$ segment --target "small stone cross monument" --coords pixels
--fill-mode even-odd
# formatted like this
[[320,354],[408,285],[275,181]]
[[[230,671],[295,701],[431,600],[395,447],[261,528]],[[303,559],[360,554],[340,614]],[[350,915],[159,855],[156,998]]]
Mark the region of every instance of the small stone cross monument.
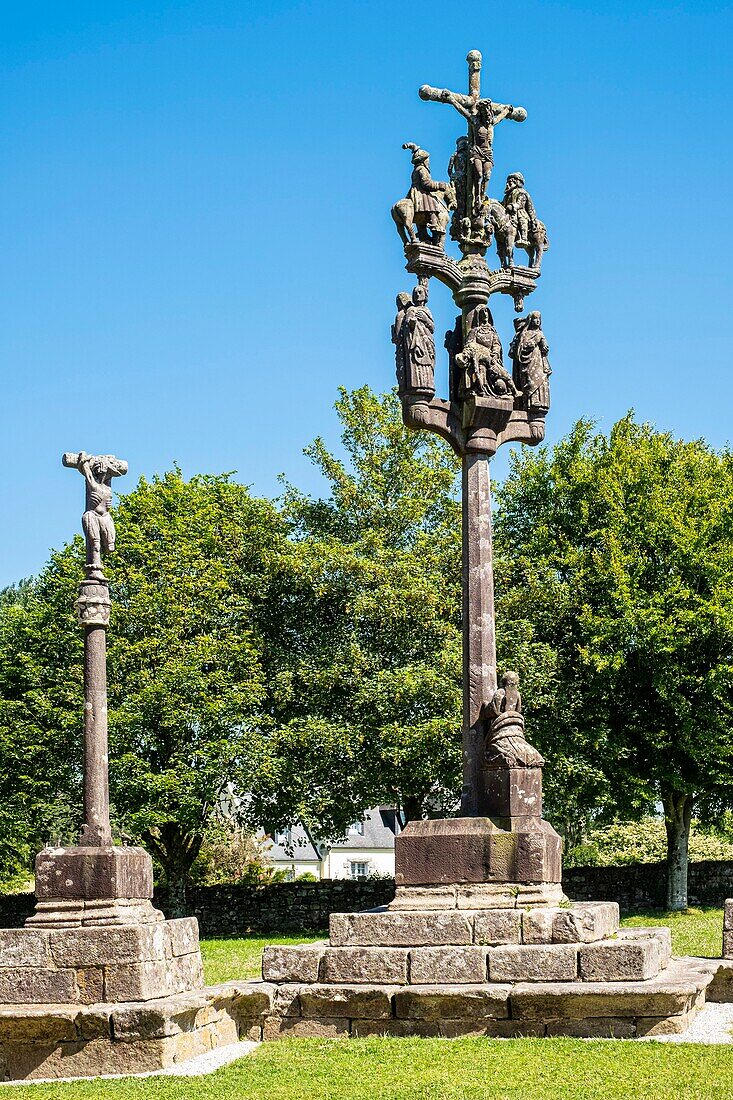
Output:
[[55,927],[94,924],[136,924],[162,920],[162,914],[151,905],[153,889],[152,861],[143,848],[113,845],[109,804],[106,660],[106,635],[110,613],[109,585],[103,571],[102,553],[115,549],[115,526],[109,509],[112,502],[111,480],[127,473],[128,463],[111,455],[94,456],[82,452],[63,454],[63,465],[80,471],[86,482],[86,507],[81,521],[86,541],[85,579],[80,582],[76,611],[84,633],[84,819],[77,847],[43,849],[36,859],[36,912],[29,920],[30,925]]

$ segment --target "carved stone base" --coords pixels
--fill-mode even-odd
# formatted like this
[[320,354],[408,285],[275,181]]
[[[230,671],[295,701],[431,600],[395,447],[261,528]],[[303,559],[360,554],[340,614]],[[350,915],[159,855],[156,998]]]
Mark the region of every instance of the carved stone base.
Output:
[[152,860],[141,847],[92,847],[76,846],[65,848],[45,848],[36,857],[35,885],[37,902],[35,914],[26,921],[29,926],[56,928],[82,926],[150,924],[162,920],[162,914],[151,906],[153,890]]
[[502,820],[499,825],[487,817],[412,821],[396,839],[396,885],[401,886],[425,886],[466,883],[500,883],[512,885],[541,883],[559,883],[561,879],[561,839],[549,823],[541,819],[525,818]]
[[529,768],[521,767],[483,767],[485,800],[480,809],[494,820],[515,817],[532,817],[541,818],[542,808],[542,771],[540,767]]

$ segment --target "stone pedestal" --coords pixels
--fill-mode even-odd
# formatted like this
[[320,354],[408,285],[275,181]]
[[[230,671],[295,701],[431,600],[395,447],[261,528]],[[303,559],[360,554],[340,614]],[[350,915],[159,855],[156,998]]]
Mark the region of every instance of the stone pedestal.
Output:
[[395,861],[396,867],[396,882],[399,887],[470,883],[479,884],[506,884],[509,889],[529,884],[555,884],[559,887],[561,879],[561,839],[549,823],[539,818],[503,818],[500,826],[486,816],[411,822],[396,839]]
[[36,857],[36,913],[26,922],[31,926],[58,928],[63,927],[133,925],[162,921],[163,915],[152,907],[153,878],[151,857],[142,848],[117,846],[97,847],[75,846],[63,848],[45,848]]
[[[269,990],[270,1008],[263,1026],[263,1038],[364,1036],[370,1035],[455,1037],[465,1035],[508,1037],[562,1035],[628,1038],[684,1031],[705,1000],[705,991],[719,970],[719,964],[693,959],[672,959],[670,930],[662,928],[619,930],[617,904],[600,903],[461,909],[455,904],[462,887],[443,888],[443,909],[397,911],[384,909],[332,916],[328,943],[267,947],[263,954],[263,982],[249,988]],[[718,976],[719,1000],[728,996]]]

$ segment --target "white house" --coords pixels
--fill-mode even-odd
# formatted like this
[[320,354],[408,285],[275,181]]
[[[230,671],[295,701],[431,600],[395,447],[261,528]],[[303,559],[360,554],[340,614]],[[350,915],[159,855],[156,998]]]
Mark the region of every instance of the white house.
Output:
[[394,848],[395,838],[401,830],[402,822],[399,812],[393,807],[377,807],[366,811],[362,820],[351,825],[343,839],[327,843],[314,838],[302,825],[296,824],[263,839],[262,844],[263,853],[277,870],[286,870],[292,879],[308,871],[318,879],[361,879],[373,875],[394,876],[395,869]]

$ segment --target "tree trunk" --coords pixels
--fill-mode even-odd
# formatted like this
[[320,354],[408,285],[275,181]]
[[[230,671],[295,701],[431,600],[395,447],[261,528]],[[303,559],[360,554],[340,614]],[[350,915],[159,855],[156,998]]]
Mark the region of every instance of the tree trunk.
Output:
[[406,822],[421,820],[423,813],[423,803],[420,797],[412,795],[413,796],[405,796],[403,802],[403,810]]
[[163,867],[165,873],[168,898],[165,916],[172,918],[188,916],[186,888],[190,870],[199,852],[203,838],[200,834],[187,834],[177,823],[169,822],[146,834],[144,839],[155,853]]
[[662,798],[665,814],[665,823],[667,838],[667,859],[666,863],[667,887],[667,909],[672,910],[685,910],[688,906],[688,856],[690,827],[693,803],[693,796],[687,793],[671,790],[663,791]]

